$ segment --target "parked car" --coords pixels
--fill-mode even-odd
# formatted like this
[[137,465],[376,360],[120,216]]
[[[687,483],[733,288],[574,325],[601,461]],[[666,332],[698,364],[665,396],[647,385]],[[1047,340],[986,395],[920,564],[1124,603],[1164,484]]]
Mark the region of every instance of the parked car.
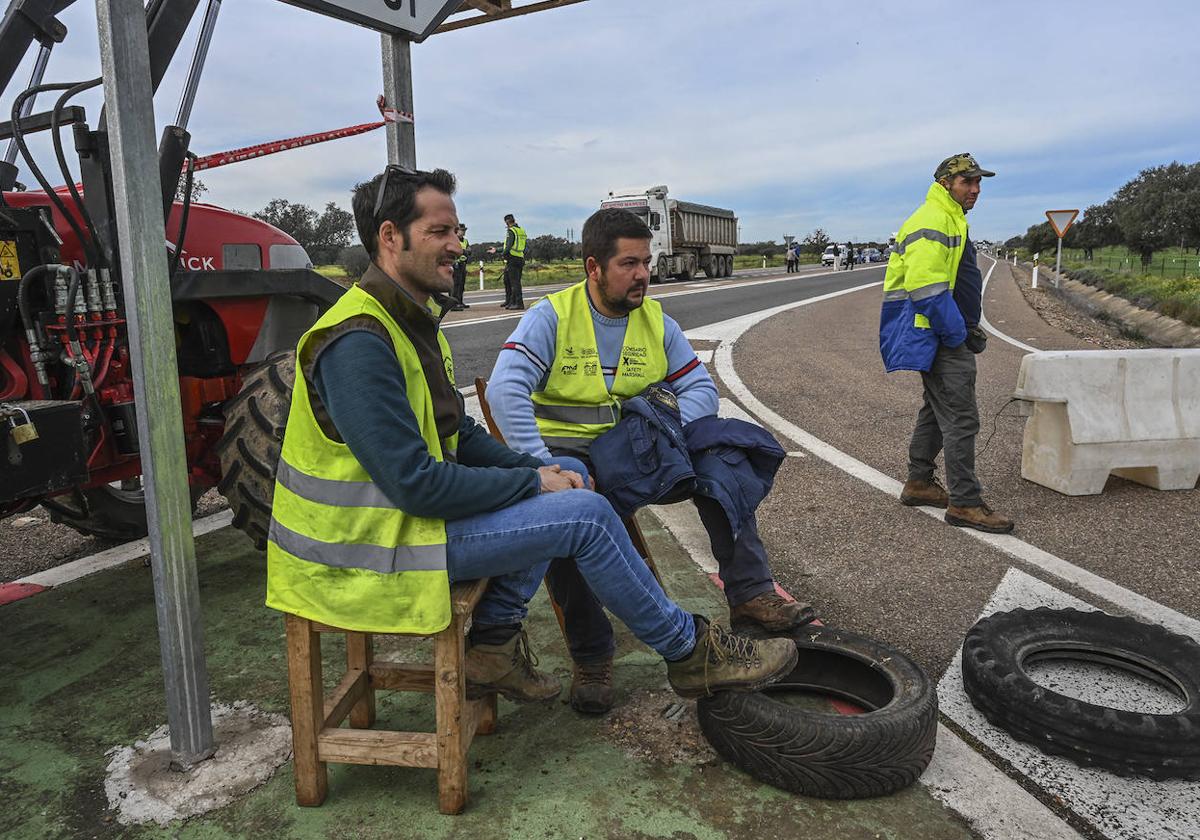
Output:
[[833,266],[837,257],[839,250],[839,246],[835,245],[829,245],[822,254],[821,263],[824,266]]
[[879,262],[883,261],[883,257],[878,248],[870,247],[862,250],[862,261],[868,263]]

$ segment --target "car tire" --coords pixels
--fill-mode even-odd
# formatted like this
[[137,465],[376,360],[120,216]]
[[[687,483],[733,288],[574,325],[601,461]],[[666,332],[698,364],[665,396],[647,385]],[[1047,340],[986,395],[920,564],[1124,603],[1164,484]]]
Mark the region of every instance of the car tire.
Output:
[[[905,655],[877,641],[836,628],[809,625],[791,633],[801,655],[793,672],[760,692],[719,692],[698,701],[698,717],[703,734],[721,756],[760,781],[795,793],[827,799],[858,799],[887,795],[913,784],[931,761],[935,745],[937,721],[937,698],[932,683],[922,669]],[[850,701],[867,710],[863,715],[808,710],[779,699],[783,692],[817,691]]]
[[222,468],[222,479],[217,488],[228,500],[233,516],[233,525],[246,533],[260,551],[265,551],[271,516],[275,478],[295,380],[295,355],[293,351],[284,351],[273,355],[245,376],[241,392],[224,406],[225,431],[216,448]]
[[[968,633],[963,645],[962,672],[967,696],[992,724],[1047,753],[1061,756],[1083,766],[1098,767],[1123,776],[1135,775],[1158,779],[1200,779],[1200,643],[1159,626],[1101,612],[1043,608],[996,613],[978,622]],[[1058,658],[1098,662],[1134,673],[1172,689],[1184,699],[1187,707],[1175,714],[1147,714],[1096,705],[1046,689],[1028,676],[1024,665],[1037,660]]]

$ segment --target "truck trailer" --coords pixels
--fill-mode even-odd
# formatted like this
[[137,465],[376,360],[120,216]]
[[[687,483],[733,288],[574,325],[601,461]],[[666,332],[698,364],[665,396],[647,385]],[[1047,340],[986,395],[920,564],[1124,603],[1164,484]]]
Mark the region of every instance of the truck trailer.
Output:
[[644,219],[651,230],[651,282],[660,282],[669,278],[691,279],[701,269],[711,278],[732,276],[733,258],[737,248],[737,218],[733,211],[669,198],[667,186],[661,185],[644,189],[634,188],[609,191],[608,198],[601,202],[601,208],[617,208],[629,210]]

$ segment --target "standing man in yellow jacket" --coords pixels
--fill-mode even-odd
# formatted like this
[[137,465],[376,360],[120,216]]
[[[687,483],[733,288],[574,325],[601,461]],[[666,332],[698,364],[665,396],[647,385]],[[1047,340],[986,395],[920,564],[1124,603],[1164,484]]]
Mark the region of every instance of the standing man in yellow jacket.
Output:
[[[946,508],[945,522],[992,533],[1012,532],[1014,522],[989,508],[981,499],[981,487],[975,473],[975,440],[980,427],[976,399],[976,356],[986,348],[986,334],[980,326],[982,305],[982,278],[968,234],[966,215],[977,202],[982,178],[996,174],[981,168],[972,156],[963,152],[939,163],[923,204],[906,220],[897,235],[885,278],[880,327],[880,348],[887,371],[906,370],[921,371],[924,399],[909,447],[908,476],[899,500],[909,506],[927,505]],[[943,451],[948,491],[934,478],[935,459]]]
[[507,214],[504,218],[507,230],[503,254],[505,260],[504,281],[506,297],[502,308],[513,310],[524,310],[521,281],[525,260],[525,252],[527,237],[525,230],[517,224],[513,214]]
[[790,639],[754,641],[732,635],[669,600],[633,546],[621,522],[604,498],[588,489],[585,467],[575,459],[542,459],[512,451],[495,441],[467,415],[455,385],[452,352],[438,326],[451,302],[452,266],[461,253],[452,174],[393,166],[355,189],[353,207],[358,234],[372,261],[365,274],[299,339],[295,384],[277,472],[267,550],[267,606],[316,621],[361,632],[433,634],[450,621],[450,583],[487,577],[491,583],[474,612],[464,670],[473,690],[494,690],[516,701],[550,700],[561,691],[557,677],[537,670],[520,625],[552,558],[573,555],[593,591],[640,639],[666,659],[668,681],[681,696],[696,697],[721,689],[756,690],[793,669],[798,651]]

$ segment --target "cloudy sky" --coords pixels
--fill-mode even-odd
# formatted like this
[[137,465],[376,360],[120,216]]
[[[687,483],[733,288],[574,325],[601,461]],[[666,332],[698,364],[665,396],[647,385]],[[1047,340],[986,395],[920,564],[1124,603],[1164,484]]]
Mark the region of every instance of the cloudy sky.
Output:
[[[1190,0],[971,3],[918,0],[902,4],[841,0],[589,0],[582,4],[432,37],[412,50],[418,165],[451,168],[459,177],[458,207],[474,242],[500,238],[503,214],[512,210],[531,235],[575,232],[609,188],[666,183],[674,196],[736,210],[743,242],[805,234],[820,226],[837,239],[885,239],[922,198],[938,160],[968,150],[999,176],[988,180],[970,222],[976,238],[1005,238],[1040,220],[1044,210],[1098,203],[1145,166],[1200,159],[1200,4]],[[271,0],[225,0],[189,129],[200,154],[377,119],[374,98],[383,91],[377,34]],[[348,207],[349,187],[380,169],[387,155],[382,131],[202,173],[211,203],[251,211],[278,197],[319,206],[331,200]],[[49,82],[97,75],[94,8],[84,1],[61,15],[71,34],[50,60]],[[200,13],[156,99],[158,125],[173,120]],[[29,73],[24,66],[0,102],[5,112]],[[100,99],[80,97],[94,120]]]

